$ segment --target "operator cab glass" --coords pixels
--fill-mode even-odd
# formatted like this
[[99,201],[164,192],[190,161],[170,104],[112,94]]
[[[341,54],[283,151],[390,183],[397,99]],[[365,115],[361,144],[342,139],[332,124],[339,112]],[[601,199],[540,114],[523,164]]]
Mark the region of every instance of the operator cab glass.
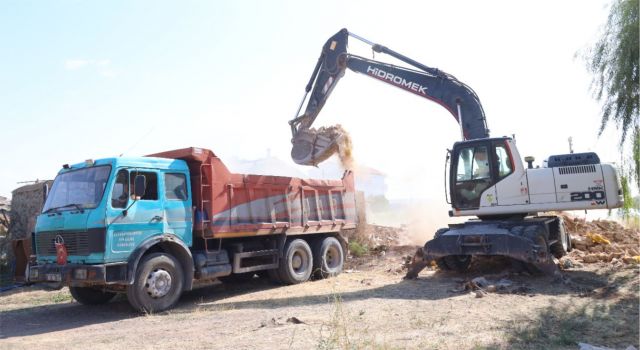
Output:
[[508,148],[504,140],[486,140],[475,142],[466,142],[458,145],[454,148],[452,168],[451,181],[452,187],[451,192],[454,208],[463,209],[475,209],[479,207],[482,193],[488,188],[494,185],[502,179],[513,172],[513,165]]

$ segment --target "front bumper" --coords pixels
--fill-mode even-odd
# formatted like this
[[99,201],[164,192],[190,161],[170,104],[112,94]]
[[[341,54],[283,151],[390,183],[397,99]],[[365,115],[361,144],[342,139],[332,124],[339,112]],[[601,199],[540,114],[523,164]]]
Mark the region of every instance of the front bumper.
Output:
[[89,265],[81,264],[69,264],[61,265],[48,263],[50,264],[37,264],[29,265],[27,271],[27,276],[28,282],[35,283],[57,283],[68,286],[85,286],[115,284],[123,284],[127,283],[127,263]]

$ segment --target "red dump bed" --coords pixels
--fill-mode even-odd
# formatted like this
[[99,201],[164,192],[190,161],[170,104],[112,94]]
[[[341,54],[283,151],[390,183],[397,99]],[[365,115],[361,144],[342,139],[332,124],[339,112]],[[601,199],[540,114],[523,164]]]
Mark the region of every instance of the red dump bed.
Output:
[[355,194],[353,172],[347,171],[341,180],[320,180],[275,176],[236,174],[231,173],[219,158],[210,150],[193,147],[148,155],[152,157],[179,159],[186,161],[190,169],[194,211],[194,232],[208,238],[221,238],[276,234],[305,234],[335,232],[356,227],[356,215]]

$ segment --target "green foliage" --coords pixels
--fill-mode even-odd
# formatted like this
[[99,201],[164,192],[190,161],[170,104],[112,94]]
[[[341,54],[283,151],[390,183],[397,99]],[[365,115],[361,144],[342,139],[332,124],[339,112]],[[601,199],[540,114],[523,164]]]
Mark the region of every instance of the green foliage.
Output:
[[587,54],[588,68],[593,75],[592,86],[596,98],[603,103],[600,135],[610,121],[615,122],[621,131],[620,146],[621,148],[630,130],[637,137],[639,102],[639,84],[640,80],[639,57],[640,46],[638,12],[639,14],[639,0],[614,0],[601,38]]
[[631,194],[630,190],[627,176],[622,175],[620,180],[622,189],[624,203],[621,209],[623,218],[629,218],[630,210],[634,207],[635,201]]
[[[632,154],[633,164],[633,172],[637,186],[640,188],[640,132],[637,126],[635,130],[634,130]],[[635,207],[638,208],[638,206]]]
[[365,244],[361,243],[357,241],[354,240],[349,242],[349,250],[353,256],[358,257],[366,255],[369,251],[369,247]]

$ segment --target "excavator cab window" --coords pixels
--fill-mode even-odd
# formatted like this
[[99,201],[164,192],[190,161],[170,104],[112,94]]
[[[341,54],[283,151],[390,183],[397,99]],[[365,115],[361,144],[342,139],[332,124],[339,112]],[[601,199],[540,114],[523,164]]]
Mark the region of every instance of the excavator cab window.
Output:
[[513,172],[513,167],[509,152],[504,144],[496,144],[495,151],[496,160],[497,164],[498,174],[499,180],[507,176]]
[[458,145],[454,150],[453,156],[452,167],[456,171],[452,173],[451,183],[453,187],[451,192],[454,208],[463,209],[474,209],[480,206],[481,193],[508,175],[513,171],[512,163],[509,157],[509,153],[502,142],[494,142],[487,140],[481,142],[471,142]]

